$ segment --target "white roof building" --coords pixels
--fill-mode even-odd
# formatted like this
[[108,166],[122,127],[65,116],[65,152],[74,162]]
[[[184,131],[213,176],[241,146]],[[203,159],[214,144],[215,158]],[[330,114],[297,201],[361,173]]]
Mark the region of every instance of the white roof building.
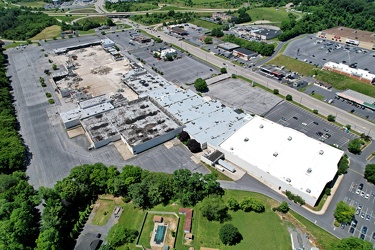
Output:
[[160,56],[163,58],[169,55],[173,55],[172,56],[176,54],[177,54],[176,50],[172,48],[167,48],[169,49],[165,49],[160,52]]
[[327,183],[334,179],[337,172],[337,165],[344,153],[343,151],[313,139],[298,131],[278,124],[258,116],[256,116],[240,128],[232,135],[219,145],[219,150],[225,154],[225,159],[241,167],[255,177],[260,178],[272,188],[282,190],[288,190],[297,195],[301,196],[309,205],[314,206],[319,197],[324,190]]
[[345,64],[339,63],[339,64],[332,62],[328,62],[324,64],[324,68],[328,70],[331,70],[336,72],[342,74],[357,78],[359,80],[371,83],[375,83],[375,74],[373,74],[365,70],[361,69],[352,68]]

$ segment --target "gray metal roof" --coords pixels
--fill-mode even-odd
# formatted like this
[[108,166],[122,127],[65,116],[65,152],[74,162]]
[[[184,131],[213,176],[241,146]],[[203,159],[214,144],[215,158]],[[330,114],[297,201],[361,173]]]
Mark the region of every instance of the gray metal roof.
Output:
[[375,98],[373,98],[371,97],[360,93],[352,90],[347,90],[341,93],[342,94],[349,96],[353,98],[367,103],[374,104],[375,104]]

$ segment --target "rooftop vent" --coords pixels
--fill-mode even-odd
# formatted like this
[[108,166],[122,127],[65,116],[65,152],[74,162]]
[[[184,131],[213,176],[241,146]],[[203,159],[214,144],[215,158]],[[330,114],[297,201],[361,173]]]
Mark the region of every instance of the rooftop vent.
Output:
[[310,168],[307,169],[307,174],[311,174],[312,173],[312,169]]
[[292,139],[292,137],[290,135],[287,139],[289,140],[287,141],[291,141]]
[[262,129],[264,126],[262,124],[258,127]]
[[323,155],[324,153],[323,149],[322,151],[321,149],[319,152],[320,155]]
[[274,157],[277,157],[278,155],[277,151],[276,153],[275,151],[273,154]]
[[247,138],[244,138],[245,143],[246,142],[249,141],[249,138],[245,137]]
[[231,146],[230,150],[234,150],[233,146],[232,148]]
[[286,178],[286,180],[289,184],[291,181],[291,179],[290,178]]
[[308,187],[306,190],[307,193],[311,193],[311,191]]

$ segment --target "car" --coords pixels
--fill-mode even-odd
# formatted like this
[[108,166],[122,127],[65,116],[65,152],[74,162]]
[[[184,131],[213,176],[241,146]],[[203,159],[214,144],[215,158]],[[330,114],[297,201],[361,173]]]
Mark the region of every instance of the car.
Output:
[[361,234],[360,237],[363,241],[365,237],[365,235],[363,234]]
[[370,215],[366,215],[366,221],[370,221],[371,218]]
[[341,226],[340,224],[341,229],[344,229],[346,225],[344,224],[346,223],[341,223]]
[[210,69],[210,71],[213,71],[213,69]]
[[375,231],[372,236],[372,237],[375,241]]
[[375,192],[372,192],[372,196],[375,196]]
[[292,118],[296,120],[298,120],[298,117],[294,116]]
[[357,209],[356,211],[356,215],[359,215],[360,213],[360,209]]
[[362,229],[362,233],[365,234],[367,233],[367,227],[365,225]]
[[302,123],[302,125],[307,126],[307,123]]
[[358,209],[361,210],[362,209],[362,205],[360,204],[358,204]]
[[349,232],[352,234],[353,234],[355,229],[352,227],[351,227]]
[[322,129],[326,132],[328,132],[330,131],[326,128]]
[[357,225],[358,221],[354,219],[351,223],[351,227],[355,228]]
[[370,194],[366,194],[365,197],[367,199],[369,199]]
[[331,134],[327,133],[325,134],[329,139],[331,136]]
[[280,118],[284,121],[286,121],[286,118],[284,117]]
[[363,184],[361,184],[363,183],[359,184],[358,188],[361,190],[363,189]]
[[322,136],[323,134],[323,133],[319,131],[319,132],[316,133],[317,135]]
[[360,192],[360,189],[357,189],[356,191],[356,195],[357,193],[359,196]]
[[319,125],[319,123],[315,121],[314,120],[313,124],[318,125]]
[[363,219],[365,218],[365,213],[363,212],[360,217]]
[[361,191],[360,196],[363,197],[364,197],[365,193],[364,191]]

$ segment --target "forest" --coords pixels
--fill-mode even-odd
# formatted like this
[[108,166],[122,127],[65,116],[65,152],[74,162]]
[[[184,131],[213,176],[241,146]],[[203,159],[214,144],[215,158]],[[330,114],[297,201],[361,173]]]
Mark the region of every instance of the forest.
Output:
[[300,5],[295,9],[306,12],[310,14],[305,14],[303,18],[297,21],[292,17],[287,21],[283,21],[281,24],[281,28],[284,32],[279,36],[279,40],[285,41],[302,34],[309,33],[315,33],[322,30],[338,26],[343,26],[351,28],[375,32],[375,4],[373,1],[357,0],[352,1],[350,0],[337,0],[329,1],[317,0],[311,1],[303,0]]
[[32,12],[28,10],[22,10],[18,8],[9,8],[11,9],[0,8],[0,36],[5,39],[16,40],[25,40],[30,38],[41,32],[45,28],[59,23],[54,17],[51,17],[46,14],[39,12]]

